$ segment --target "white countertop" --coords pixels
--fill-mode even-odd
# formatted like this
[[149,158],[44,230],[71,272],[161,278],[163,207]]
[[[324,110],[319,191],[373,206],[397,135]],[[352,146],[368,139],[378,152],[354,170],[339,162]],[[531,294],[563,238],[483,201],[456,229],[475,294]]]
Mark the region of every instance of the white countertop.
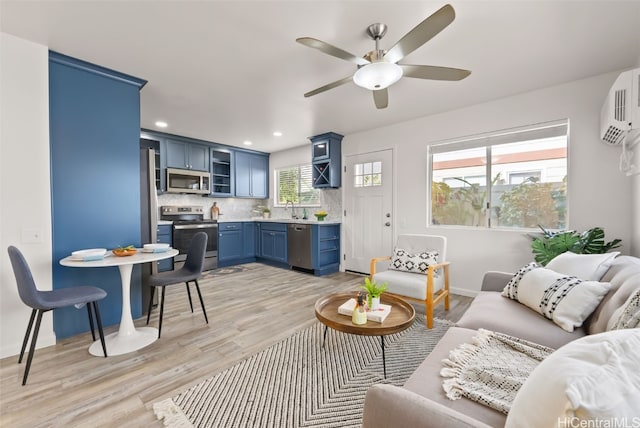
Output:
[[302,219],[280,218],[270,218],[266,219],[262,217],[254,217],[250,218],[219,218],[218,221],[219,223],[240,222],[264,222],[283,223],[306,224],[340,224],[340,221],[330,220],[318,221],[314,219],[308,219],[304,220]]
[[160,225],[172,225],[173,223],[173,221],[167,220],[158,220],[157,224]]

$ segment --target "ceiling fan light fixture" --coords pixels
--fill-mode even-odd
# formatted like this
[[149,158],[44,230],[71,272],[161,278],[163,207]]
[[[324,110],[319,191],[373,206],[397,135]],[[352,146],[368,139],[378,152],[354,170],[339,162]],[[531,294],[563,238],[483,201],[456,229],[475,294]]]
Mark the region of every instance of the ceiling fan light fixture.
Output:
[[371,90],[379,90],[387,88],[399,80],[403,74],[402,68],[398,64],[381,61],[380,62],[376,62],[360,67],[353,76],[353,80],[356,85]]

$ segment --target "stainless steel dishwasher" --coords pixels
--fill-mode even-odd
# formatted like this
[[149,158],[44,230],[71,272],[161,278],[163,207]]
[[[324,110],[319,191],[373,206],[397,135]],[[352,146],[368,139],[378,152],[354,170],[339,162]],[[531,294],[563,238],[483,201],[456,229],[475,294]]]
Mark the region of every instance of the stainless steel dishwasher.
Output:
[[293,267],[297,267],[307,269],[313,269],[312,262],[312,227],[308,224],[304,224],[290,223],[288,226],[287,240],[288,250],[288,264]]

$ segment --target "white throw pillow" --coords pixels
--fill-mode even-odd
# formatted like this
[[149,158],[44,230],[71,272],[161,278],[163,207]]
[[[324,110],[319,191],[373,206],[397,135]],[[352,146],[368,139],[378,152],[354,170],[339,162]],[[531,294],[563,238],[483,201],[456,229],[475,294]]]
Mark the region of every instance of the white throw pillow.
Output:
[[583,280],[590,281],[599,281],[607,271],[615,259],[619,252],[615,252],[600,254],[578,254],[570,252],[566,252],[557,256],[548,263],[545,267],[556,272],[570,276],[574,276]]
[[640,386],[640,355],[637,351],[640,347],[640,329],[626,329],[587,336],[571,342],[557,350],[540,363],[532,372],[518,392],[512,404],[505,424],[505,428],[515,428],[617,426],[632,426],[633,421],[640,422]]
[[437,264],[437,259],[439,255],[439,251],[423,251],[416,254],[412,254],[401,248],[395,248],[391,263],[388,268],[403,271],[426,274],[429,266]]
[[517,301],[534,310],[555,323],[565,330],[571,332],[577,327],[581,326],[584,321],[594,310],[611,287],[610,283],[602,283],[594,281],[584,281],[572,276],[567,276],[542,267],[537,267],[530,263],[519,270],[503,290],[502,295]]

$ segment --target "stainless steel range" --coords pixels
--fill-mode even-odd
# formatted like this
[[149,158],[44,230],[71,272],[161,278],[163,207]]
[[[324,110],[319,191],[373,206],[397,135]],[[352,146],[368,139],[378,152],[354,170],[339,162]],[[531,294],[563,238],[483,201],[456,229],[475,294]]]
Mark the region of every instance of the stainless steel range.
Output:
[[218,228],[217,220],[204,219],[204,210],[202,206],[161,206],[161,220],[169,220],[173,222],[173,240],[172,244],[173,248],[179,250],[179,254],[174,258],[174,269],[178,269],[183,266],[192,239],[195,234],[201,231],[207,233],[208,237],[207,244],[207,250],[205,254],[205,261],[204,270],[211,270],[217,268],[218,248],[217,250]]

